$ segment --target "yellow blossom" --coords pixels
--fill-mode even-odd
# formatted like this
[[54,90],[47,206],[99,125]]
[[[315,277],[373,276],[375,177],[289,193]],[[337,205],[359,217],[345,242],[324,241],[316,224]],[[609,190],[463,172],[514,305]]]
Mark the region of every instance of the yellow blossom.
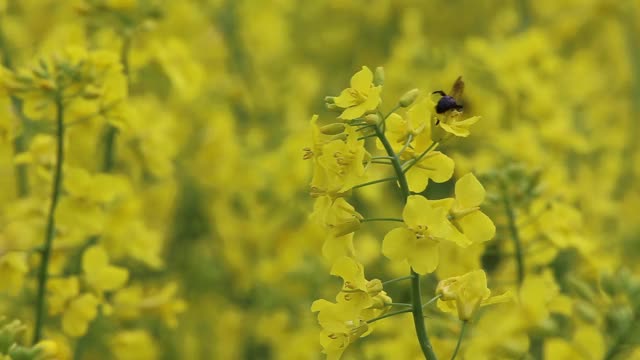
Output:
[[361,70],[351,77],[351,87],[343,90],[339,96],[334,98],[335,105],[341,108],[345,109],[339,117],[345,120],[351,120],[362,116],[368,111],[375,110],[380,102],[380,94],[382,90],[382,86],[373,86],[373,74],[368,67],[363,66]]

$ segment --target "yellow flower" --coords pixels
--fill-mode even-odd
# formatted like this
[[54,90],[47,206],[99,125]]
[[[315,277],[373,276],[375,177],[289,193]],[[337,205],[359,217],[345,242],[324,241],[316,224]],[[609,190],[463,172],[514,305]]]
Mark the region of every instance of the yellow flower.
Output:
[[92,246],[84,252],[82,259],[82,265],[85,275],[87,283],[99,292],[116,290],[120,288],[127,282],[129,274],[127,269],[115,266],[109,264],[109,259],[107,253],[103,247],[99,246]]
[[65,333],[71,336],[76,337],[82,336],[86,333],[89,323],[97,316],[97,307],[99,304],[99,300],[94,294],[86,293],[71,301],[62,318],[62,326]]
[[430,101],[432,112],[432,121],[434,129],[438,129],[438,131],[434,130],[433,133],[434,141],[441,141],[448,133],[460,137],[466,137],[470,135],[470,130],[468,129],[480,119],[479,115],[464,119],[462,118],[463,112],[456,109],[449,110],[444,113],[440,114],[435,113],[434,109],[436,104],[431,100]]
[[363,141],[357,139],[359,135],[352,126],[347,129],[347,136],[346,140],[338,139],[331,141],[323,146],[322,153],[317,159],[321,169],[315,170],[325,171],[326,181],[324,188],[331,192],[343,192],[347,191],[356,185],[366,180],[365,171],[365,165],[370,157],[369,153],[365,150]]
[[48,290],[47,294],[49,298],[47,298],[49,314],[53,315],[63,312],[66,306],[68,301],[75,297],[79,294],[79,282],[77,277],[73,276],[74,277],[62,278],[53,278],[49,280],[47,286]]
[[324,225],[328,227],[332,236],[339,237],[357,231],[360,227],[360,221],[364,218],[357,212],[356,212],[354,207],[343,198],[337,198],[331,205],[326,213],[324,220]]
[[485,197],[485,190],[482,185],[472,173],[468,173],[462,177],[456,182],[455,189],[455,199],[446,199],[437,201],[438,204],[448,208],[452,225],[452,236],[459,242],[469,242],[474,243],[487,241],[493,238],[496,230],[495,226],[490,218],[480,210],[480,206]]
[[129,330],[127,331],[120,331],[111,339],[111,348],[117,360],[153,360],[158,358],[158,354],[157,345],[149,333],[143,330]]
[[363,266],[355,260],[346,256],[338,259],[331,268],[331,275],[340,276],[343,280],[343,287],[337,298],[337,302],[351,302],[353,306],[358,306],[364,309],[370,308],[375,305],[379,305],[383,308],[391,302],[390,298],[384,296],[380,298],[381,293],[383,293],[383,289],[382,282],[378,279],[374,279],[370,281],[366,280]]
[[[411,195],[408,199],[403,211],[403,218],[406,226],[393,229],[385,236],[382,246],[382,253],[391,260],[398,261],[407,260],[412,268],[418,273],[423,274],[433,272],[439,264],[439,241],[450,238],[450,231],[446,221],[446,209],[442,207],[435,207],[434,203],[419,195]],[[468,243],[460,243],[459,245],[464,246]]]
[[442,311],[449,312],[457,312],[459,319],[465,321],[471,320],[479,307],[497,303],[509,301],[513,296],[508,292],[498,296],[491,297],[491,292],[487,287],[486,273],[482,270],[476,270],[460,276],[447,279],[440,281],[436,290],[436,294],[441,296],[438,302],[438,306]]
[[375,110],[381,102],[380,95],[383,86],[373,86],[373,74],[368,67],[363,66],[361,70],[352,76],[350,83],[352,87],[343,90],[339,96],[334,98],[335,105],[341,108],[345,109],[340,116],[341,119],[350,120],[360,117],[369,111]]
[[22,290],[24,278],[29,269],[27,262],[26,254],[22,252],[11,252],[0,256],[0,280],[0,290],[9,292],[11,294],[16,294]]
[[[547,359],[567,360],[576,359],[601,359],[605,354],[606,348],[602,333],[597,327],[586,324],[582,324],[575,326],[575,330],[572,341],[568,341],[560,338],[550,338],[545,341],[544,354]],[[627,359],[636,359],[632,356]]]
[[406,176],[410,191],[418,193],[424,191],[428,184],[429,179],[437,183],[441,183],[449,180],[453,174],[454,168],[454,161],[446,155],[438,151],[431,151],[422,158],[419,162],[414,165],[407,171]]
[[323,348],[323,352],[327,355],[327,360],[338,360],[349,344],[354,342],[359,338],[368,334],[370,330],[366,322],[361,315],[361,308],[349,302],[332,303],[323,299],[313,301],[311,308],[312,312],[318,312],[318,321],[322,328],[320,335],[320,342]]

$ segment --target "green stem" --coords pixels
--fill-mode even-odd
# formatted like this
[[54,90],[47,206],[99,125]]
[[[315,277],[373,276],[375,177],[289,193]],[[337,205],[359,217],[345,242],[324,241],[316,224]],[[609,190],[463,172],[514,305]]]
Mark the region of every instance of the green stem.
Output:
[[[420,283],[420,276],[411,268],[411,288],[412,292],[411,297],[413,319],[417,337],[422,351],[427,360],[437,360],[437,357],[430,342],[427,332],[424,320],[423,308],[421,296]],[[375,128],[376,133],[387,153],[391,157],[392,164],[398,180],[402,194],[404,204],[411,195],[406,177],[399,159],[385,135],[383,130],[380,125]],[[383,119],[381,124],[385,124]]]
[[413,277],[410,275],[406,276],[405,276],[388,280],[383,282],[383,287],[386,285],[396,282],[404,280],[410,279]]
[[38,273],[38,287],[36,301],[36,308],[35,325],[33,339],[33,344],[36,344],[41,338],[46,310],[45,298],[48,275],[48,267],[50,259],[53,241],[55,234],[55,213],[61,191],[62,179],[62,172],[64,160],[64,119],[62,97],[61,93],[57,93],[55,101],[56,108],[57,140],[57,144],[56,163],[53,176],[51,199],[47,220],[44,245],[42,251],[42,257]]
[[407,139],[402,149],[398,152],[397,156],[400,157],[404,152],[409,147],[411,142],[413,139],[413,134],[409,134]]
[[438,300],[442,295],[439,295],[435,296],[435,297],[431,299],[423,305],[423,309],[424,309],[429,305]]
[[354,189],[366,186],[384,182],[392,181],[396,180],[396,177],[387,177],[389,178],[385,178],[379,179],[364,183],[353,186],[352,189]]
[[424,156],[425,156],[439,144],[438,142],[434,142],[416,158],[408,161],[404,164],[406,165],[403,170],[403,173],[405,173],[412,167],[421,161]]
[[414,324],[421,349],[427,360],[436,360],[437,357],[429,340],[424,320],[423,306],[421,300],[420,279],[420,275],[411,269],[412,278],[411,281],[413,312],[413,316]]
[[455,360],[456,357],[460,348],[464,335],[467,323],[467,321],[462,321],[462,323],[458,340],[454,351],[452,355],[451,360]]
[[386,314],[367,321],[365,321],[369,324],[385,318],[391,317],[399,314],[411,312],[413,310],[411,309],[404,309],[402,310],[401,310],[389,313]]
[[502,192],[502,196],[506,214],[507,216],[509,229],[514,246],[516,264],[517,266],[517,282],[519,287],[521,286],[524,280],[525,272],[524,256],[523,255],[522,244],[517,226],[516,215],[508,195],[507,186],[503,181],[500,181]]
[[365,218],[367,219],[363,219],[359,222],[366,222],[381,221],[385,221],[400,222],[404,222],[404,220],[399,218]]
[[389,304],[392,306],[396,306],[409,307],[409,308],[413,306],[412,305],[408,303],[393,303]]

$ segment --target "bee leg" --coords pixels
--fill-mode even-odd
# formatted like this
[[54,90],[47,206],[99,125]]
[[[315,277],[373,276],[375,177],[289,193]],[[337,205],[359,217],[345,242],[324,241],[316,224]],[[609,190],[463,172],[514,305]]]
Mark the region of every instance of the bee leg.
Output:
[[442,96],[446,96],[446,93],[445,92],[441,90],[437,90],[437,91],[432,92],[432,94],[438,94]]

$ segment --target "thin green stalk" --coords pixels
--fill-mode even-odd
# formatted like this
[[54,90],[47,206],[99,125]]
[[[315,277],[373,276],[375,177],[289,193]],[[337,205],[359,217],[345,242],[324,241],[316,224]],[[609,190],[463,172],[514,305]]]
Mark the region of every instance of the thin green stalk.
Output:
[[400,281],[405,280],[411,279],[413,277],[410,275],[406,276],[405,276],[388,280],[383,282],[383,287],[386,285],[396,282]]
[[389,178],[384,178],[371,181],[356,185],[351,188],[354,189],[362,187],[379,183],[384,182],[392,181],[396,180],[396,177],[387,177]]
[[431,299],[423,305],[423,309],[424,309],[429,305],[438,300],[442,295],[439,295],[435,296],[435,297]]
[[398,152],[397,156],[400,157],[404,152],[409,147],[411,142],[413,139],[413,134],[409,134],[407,139],[402,149]]
[[455,360],[461,346],[461,345],[464,335],[467,323],[467,321],[462,321],[462,323],[458,340],[454,351],[452,355],[451,360]]
[[408,303],[392,303],[389,305],[394,306],[411,307],[412,307],[412,305]]
[[405,173],[412,167],[421,161],[424,156],[425,156],[439,144],[439,142],[433,142],[427,149],[420,154],[417,158],[407,161],[403,170],[403,173]]
[[376,135],[374,134],[369,134],[371,135],[362,136],[357,138],[357,140],[364,140],[368,138],[376,137]]
[[501,181],[502,194],[503,202],[508,221],[509,229],[514,246],[516,264],[517,266],[517,278],[518,288],[522,285],[525,275],[525,267],[522,246],[515,213],[509,197],[506,184]]
[[33,339],[33,344],[37,343],[41,338],[46,310],[45,298],[48,275],[48,267],[50,259],[53,241],[55,234],[55,213],[61,191],[62,177],[62,172],[64,160],[64,111],[61,93],[57,93],[55,100],[56,109],[57,139],[56,164],[54,169],[50,208],[48,214],[46,228],[44,245],[43,245],[41,262],[38,271],[38,285],[36,303],[35,325]]
[[372,160],[368,162],[371,164],[376,164],[387,165],[391,165],[391,162],[387,161],[379,160]]
[[366,222],[381,221],[385,221],[400,222],[404,222],[404,220],[399,218],[365,218],[367,219],[363,219],[359,222]]
[[413,310],[411,309],[404,309],[402,310],[401,310],[389,313],[386,314],[367,321],[368,324],[375,322],[382,319],[394,316],[399,314],[411,312]]
[[[411,287],[412,293],[411,298],[413,319],[417,337],[422,351],[427,360],[437,360],[437,357],[430,342],[425,325],[420,286],[420,276],[411,268]],[[375,130],[388,155],[392,158],[392,164],[398,180],[402,194],[404,204],[410,195],[408,184],[406,177],[399,159],[385,135],[383,130],[380,126],[376,126]],[[384,124],[384,120],[380,124]]]

